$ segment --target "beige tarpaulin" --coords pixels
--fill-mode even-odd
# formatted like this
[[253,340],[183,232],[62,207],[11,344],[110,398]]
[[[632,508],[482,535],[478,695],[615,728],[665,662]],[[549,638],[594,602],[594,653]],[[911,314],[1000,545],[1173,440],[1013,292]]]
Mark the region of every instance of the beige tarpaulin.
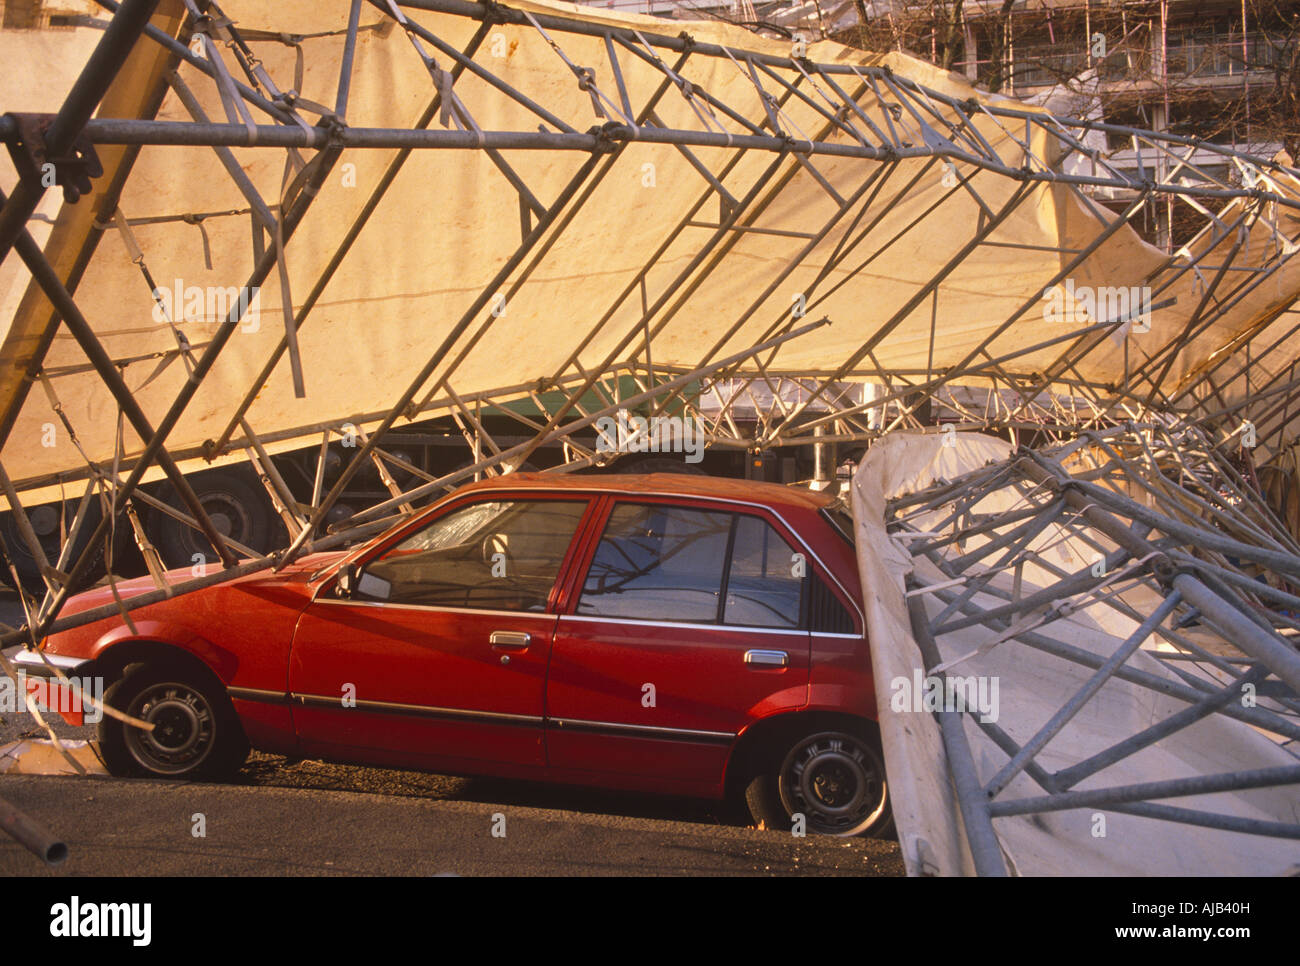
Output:
[[[786,343],[769,362],[776,369],[828,371],[850,359],[951,260],[953,270],[873,348],[872,359],[885,369],[919,371],[955,366],[1037,293],[1113,217],[1065,185],[1034,184],[978,248],[962,252],[993,213],[1000,215],[1023,183],[983,170],[954,194],[947,166],[922,159],[900,160],[861,219],[861,200],[813,245],[799,267],[769,293],[764,288],[829,223],[839,203],[805,168],[766,151],[692,148],[712,172],[737,159],[721,180],[733,198],[758,198],[717,269],[678,278],[713,234],[719,207],[708,186],[684,155],[670,145],[633,143],[583,200],[571,224],[543,254],[518,291],[494,301],[469,330],[485,331],[449,379],[458,394],[504,389],[563,374],[571,352],[584,370],[600,369],[626,335],[644,328],[643,307],[665,299],[653,345],[654,362],[692,367],[749,347],[790,318],[802,298],[811,319],[827,315],[834,323]],[[475,150],[416,150],[300,333],[307,396],[295,399],[287,362],[281,363],[247,414],[258,435],[285,437],[279,448],[308,443],[303,428],[386,412],[443,338],[521,243],[520,198],[485,152]],[[152,276],[170,294],[188,342],[200,350],[216,328],[222,288],[240,285],[253,266],[249,207],[210,148],[145,146],[124,188],[120,206]],[[152,421],[161,418],[187,376],[125,238],[109,226],[76,293],[80,305]],[[258,33],[251,46],[280,86],[319,104],[333,104],[349,3],[230,3],[225,8],[241,29],[305,35],[297,48]],[[347,123],[354,128],[411,127],[429,103],[435,88],[406,35],[367,5],[357,52]],[[278,281],[272,272],[247,320],[223,352],[167,443],[174,454],[191,456],[218,434],[284,332]],[[346,149],[286,251],[294,308],[298,309],[394,151]],[[580,132],[604,122],[562,59],[532,26],[494,25],[476,60]],[[89,458],[109,462],[114,450],[116,406],[66,330],[58,332],[45,364],[52,385]],[[1150,332],[1115,333],[1064,377],[1109,384],[1122,381],[1125,349],[1134,363],[1177,336],[1203,300],[1205,273],[1187,272],[1158,297],[1175,303],[1154,313]],[[31,391],[2,453],[10,477],[29,487],[85,466],[58,432],[50,443],[51,405],[39,387]],[[1171,384],[1241,332],[1295,300],[1300,268],[1289,263],[1235,304],[1231,315],[1183,348],[1169,375]],[[1124,226],[1070,275],[1076,289],[1139,286],[1168,259]],[[764,105],[741,64],[726,57],[694,57],[680,75],[747,118],[762,119]],[[961,79],[899,53],[877,56],[826,42],[809,47],[809,58],[824,63],[882,64],[934,90],[988,101]],[[1215,241],[1214,264],[1236,244],[1235,268],[1274,261],[1300,227],[1285,209]],[[536,132],[539,117],[468,71],[454,87],[480,129]],[[578,151],[502,151],[543,207],[556,199],[589,156]],[[691,130],[744,130],[702,102],[671,88],[655,108],[660,125]],[[817,170],[841,199],[868,198],[864,185],[883,161],[814,155]],[[274,203],[284,179],[284,150],[236,147],[234,155],[265,198]],[[991,345],[992,356],[1008,355],[1070,330],[1046,321],[1037,303]],[[787,57],[789,46],[725,24],[685,24],[693,38]],[[1030,130],[980,113],[974,125],[1010,166],[1037,165],[1016,143]],[[593,66],[600,89],[615,92],[602,38],[556,34],[572,63]],[[781,107],[785,131],[838,143],[851,141],[796,97]],[[632,105],[642,105],[664,80],[661,71],[623,49],[619,59]],[[412,11],[410,17],[461,50],[480,24],[467,18]],[[906,114],[861,85],[852,88],[868,117],[927,138]],[[210,119],[226,119],[214,84],[187,65],[179,71]],[[30,278],[13,254],[0,266],[0,298],[15,307]],[[864,241],[819,284],[815,281],[833,250],[879,217]],[[1043,373],[1062,351],[1060,345],[1007,362],[1012,373]],[[581,8],[583,19],[661,31],[663,22]],[[1049,160],[1061,150],[1041,128],[1032,129],[1033,154]],[[175,122],[191,119],[175,94],[168,92],[157,117]],[[14,328],[49,316],[44,298],[29,298]],[[5,339],[0,362],[8,370],[22,362],[24,343]],[[520,3],[518,9],[579,16],[568,4]],[[78,208],[64,208],[58,221],[88,228]],[[679,221],[696,222],[659,251]],[[128,71],[110,93],[142,79]],[[143,448],[128,428],[127,455]],[[637,272],[654,259],[641,290]],[[5,161],[4,187],[15,180]]]

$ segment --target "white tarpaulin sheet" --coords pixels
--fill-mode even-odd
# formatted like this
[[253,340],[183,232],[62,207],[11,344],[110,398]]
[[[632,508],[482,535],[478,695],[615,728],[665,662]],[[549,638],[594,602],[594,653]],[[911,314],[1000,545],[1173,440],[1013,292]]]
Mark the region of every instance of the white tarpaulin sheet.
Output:
[[[944,446],[944,435],[893,434],[872,448],[853,479],[853,504],[876,687],[894,814],[909,874],[974,874],[938,724],[929,712],[896,709],[901,682],[929,673],[913,640],[903,581],[912,570],[921,584],[933,584],[947,579],[928,560],[912,558],[905,541],[887,535],[884,523],[885,501],[1007,457],[1009,445],[985,436],[959,433]],[[1024,875],[1270,875],[1300,873],[1300,843],[1159,821],[1093,807],[993,819],[1009,872]],[[981,652],[996,634],[979,624],[938,637],[937,645],[944,663],[974,652],[946,673],[997,681],[996,724],[1022,745],[1091,677],[1094,671],[1009,640]],[[1077,790],[1297,764],[1293,754],[1247,725],[1213,715],[1083,780]],[[1050,772],[1069,766],[1187,707],[1184,702],[1112,677],[1035,759]],[[1289,823],[1300,821],[1300,799],[1293,786],[1178,798],[1176,805],[1224,814]],[[1096,605],[1040,628],[1041,632],[1108,658],[1136,625],[1104,605]],[[966,714],[965,727],[981,783],[987,783],[1007,761]],[[1094,554],[1068,540],[1045,552],[1054,563],[1073,572]],[[1044,793],[1023,771],[1001,792],[1000,799],[1032,798]],[[1158,660],[1139,650],[1128,660],[1131,667],[1177,681]],[[1047,584],[1025,568],[1023,595]],[[997,512],[997,491],[976,510]],[[973,599],[993,607],[986,594]]]

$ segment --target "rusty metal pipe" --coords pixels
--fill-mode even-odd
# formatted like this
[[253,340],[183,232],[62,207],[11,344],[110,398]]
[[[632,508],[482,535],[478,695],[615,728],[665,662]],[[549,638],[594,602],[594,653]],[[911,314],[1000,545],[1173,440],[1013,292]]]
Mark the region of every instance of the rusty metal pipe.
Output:
[[7,833],[50,866],[58,866],[68,858],[68,846],[41,823],[30,817],[7,801],[0,797],[0,829]]

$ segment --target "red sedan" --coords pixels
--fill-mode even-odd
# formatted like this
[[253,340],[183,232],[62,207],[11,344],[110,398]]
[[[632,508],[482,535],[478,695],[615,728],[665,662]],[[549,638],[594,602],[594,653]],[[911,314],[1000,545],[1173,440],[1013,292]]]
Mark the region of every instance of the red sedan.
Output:
[[[155,726],[151,733],[104,716],[99,726],[102,753],[113,774],[217,779],[237,772],[252,746],[272,753],[464,775],[486,775],[711,798],[743,796],[756,820],[768,826],[844,835],[884,832],[890,822],[861,594],[847,513],[828,496],[774,485],[686,475],[564,477],[518,473],[467,486],[350,552],[311,555],[277,573],[248,576],[133,611],[134,631],[118,617],[51,635],[43,650],[70,674],[104,676],[108,703]],[[67,614],[110,603],[111,591],[102,587],[70,600]],[[123,597],[154,589],[145,578],[118,584]],[[23,666],[39,674],[39,655],[29,654]]]

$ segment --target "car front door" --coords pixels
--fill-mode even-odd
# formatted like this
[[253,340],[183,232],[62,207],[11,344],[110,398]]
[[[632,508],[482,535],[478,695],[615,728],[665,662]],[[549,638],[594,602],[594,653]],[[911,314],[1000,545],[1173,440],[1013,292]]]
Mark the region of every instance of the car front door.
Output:
[[290,657],[290,698],[300,742],[306,754],[475,773],[485,763],[540,769],[545,760],[542,743],[546,668],[557,619],[550,602],[590,501],[585,498],[514,497],[494,495],[455,505],[411,533],[398,535],[351,574],[351,590],[344,594],[327,582],[300,619]]
[[719,782],[731,744],[744,726],[759,716],[806,705],[811,642],[802,618],[805,563],[763,513],[692,507],[680,503],[627,500],[613,503],[583,577],[573,587],[573,599],[559,620],[548,679],[547,763],[555,770],[635,776],[652,780],[666,791],[696,792]]

